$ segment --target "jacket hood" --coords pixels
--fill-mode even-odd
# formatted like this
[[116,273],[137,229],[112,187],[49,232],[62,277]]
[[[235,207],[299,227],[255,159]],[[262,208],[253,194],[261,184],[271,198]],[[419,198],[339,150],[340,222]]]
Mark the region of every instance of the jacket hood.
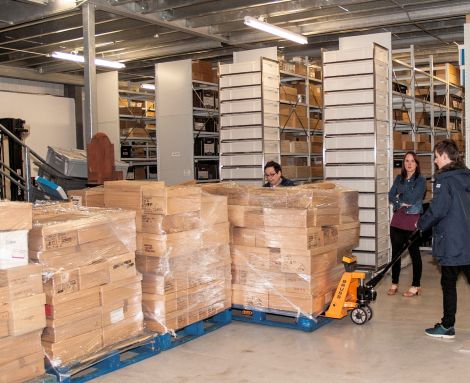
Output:
[[464,171],[470,172],[470,170],[466,167],[464,163],[458,162],[451,162],[440,169],[436,171],[436,176],[440,176],[440,177],[446,173],[456,170],[462,170],[465,172],[458,172],[461,173],[467,173]]

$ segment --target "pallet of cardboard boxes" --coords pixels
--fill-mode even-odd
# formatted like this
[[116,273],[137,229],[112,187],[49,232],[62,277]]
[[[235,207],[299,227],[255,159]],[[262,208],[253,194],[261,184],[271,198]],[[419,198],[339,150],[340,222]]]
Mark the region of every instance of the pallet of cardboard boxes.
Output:
[[43,266],[44,289],[46,296],[46,327],[42,335],[42,343],[46,356],[53,367],[64,366],[89,358],[95,353],[113,347],[116,343],[140,335],[143,329],[143,316],[141,306],[141,276],[137,274],[135,266],[135,251],[136,241],[134,212],[95,208],[81,208],[63,205],[36,206],[33,210],[33,227],[29,234],[29,258]]
[[318,184],[278,189],[265,189],[244,187],[228,184],[206,185],[202,188],[211,193],[228,196],[229,218],[231,225],[232,285],[232,304],[263,311],[278,310],[290,312],[296,315],[315,316],[321,313],[330,301],[343,269],[341,261],[342,255],[350,253],[352,248],[357,245],[359,237],[358,209],[357,192],[327,184]]
[[137,251],[136,256],[137,268],[142,274],[143,307],[146,327],[153,331],[163,333],[180,329],[188,325],[210,317],[230,307],[230,273],[229,228],[226,197],[216,196],[205,193],[198,186],[182,186],[166,187],[163,182],[136,182],[117,181],[105,183],[105,206],[110,207],[121,207],[135,210],[137,217]]

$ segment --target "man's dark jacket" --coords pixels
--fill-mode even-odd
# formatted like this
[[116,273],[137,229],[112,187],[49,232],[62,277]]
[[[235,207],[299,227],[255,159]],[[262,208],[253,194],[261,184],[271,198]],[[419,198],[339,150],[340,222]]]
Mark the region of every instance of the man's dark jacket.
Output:
[[444,266],[451,266],[470,265],[470,170],[463,165],[459,165],[452,162],[438,171],[435,178],[433,190],[433,198],[428,209],[419,220],[417,225],[418,229],[425,231],[433,227],[433,256],[436,257],[440,264]]

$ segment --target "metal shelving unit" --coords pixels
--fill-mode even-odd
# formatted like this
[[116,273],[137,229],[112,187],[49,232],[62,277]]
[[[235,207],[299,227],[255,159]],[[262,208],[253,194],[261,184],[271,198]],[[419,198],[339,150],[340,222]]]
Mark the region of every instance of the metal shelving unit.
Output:
[[155,96],[154,92],[142,90],[137,91],[132,89],[139,89],[139,84],[126,84],[124,89],[122,83],[119,92],[119,112],[120,130],[121,160],[129,163],[128,177],[153,179],[157,178],[157,150],[155,120]]
[[220,79],[219,83],[221,132],[220,139],[220,180],[231,180],[241,183],[261,185],[264,181],[264,164],[271,159],[280,163],[279,106],[279,65],[277,61],[261,57],[260,60],[241,62],[219,66]]
[[198,182],[218,182],[219,160],[218,156],[219,136],[218,84],[194,79],[192,60],[182,60],[175,62],[160,63],[156,65],[157,95],[157,129],[159,180],[172,184],[194,180]]
[[324,135],[324,169],[325,179],[359,191],[359,205],[360,235],[359,246],[352,251],[361,266],[378,270],[389,261],[389,208],[388,199],[390,168],[390,112],[389,51],[376,43],[367,48],[347,49],[323,53]]
[[[422,173],[427,178],[427,189],[426,200],[430,200],[432,196],[432,179],[434,171],[432,147],[441,138],[461,138],[463,144],[464,137],[464,88],[454,82],[450,72],[451,66],[447,64],[434,66],[433,56],[418,59],[415,57],[414,46],[409,48],[393,51],[393,99],[394,119],[393,123],[394,137],[393,156],[394,154],[395,175],[401,165],[401,160],[406,151],[411,150],[415,151],[420,158]],[[461,150],[465,153],[465,146],[461,144]]]
[[[306,182],[323,179],[323,174],[313,174],[321,166],[323,158],[322,142],[323,134],[321,130],[315,129],[321,120],[323,107],[321,86],[323,80],[310,76],[314,65],[310,65],[308,57],[304,57],[303,63],[281,63],[280,78],[280,122],[281,144],[281,164],[283,168],[283,175],[297,182]],[[302,72],[305,67],[305,73],[293,73],[297,70]],[[312,113],[316,115],[316,120],[311,117]],[[281,70],[286,67],[292,70]],[[314,171],[311,165],[316,165]]]

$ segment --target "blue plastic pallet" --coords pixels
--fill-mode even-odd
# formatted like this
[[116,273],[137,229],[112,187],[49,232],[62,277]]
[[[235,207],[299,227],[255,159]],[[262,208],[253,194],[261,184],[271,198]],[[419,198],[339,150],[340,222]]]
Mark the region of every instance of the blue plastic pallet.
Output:
[[262,311],[237,305],[232,305],[232,319],[238,321],[261,324],[263,325],[301,330],[307,332],[313,332],[331,321],[331,318],[319,317],[312,319],[302,315],[297,316],[297,313],[278,310],[270,310]]
[[168,333],[160,335],[160,344],[162,351],[168,350],[213,331],[230,323],[232,319],[232,314],[230,308],[207,319],[196,322],[181,329],[176,331],[176,337],[175,337]]
[[86,382],[95,378],[125,367],[158,354],[161,352],[160,341],[160,335],[156,334],[150,334],[139,338],[135,338],[135,342],[129,341],[118,344],[115,349],[106,353],[98,353],[84,361],[75,362],[65,366],[56,367],[49,365],[47,367],[47,373],[54,374],[57,378],[58,382],[71,383],[77,383]]

